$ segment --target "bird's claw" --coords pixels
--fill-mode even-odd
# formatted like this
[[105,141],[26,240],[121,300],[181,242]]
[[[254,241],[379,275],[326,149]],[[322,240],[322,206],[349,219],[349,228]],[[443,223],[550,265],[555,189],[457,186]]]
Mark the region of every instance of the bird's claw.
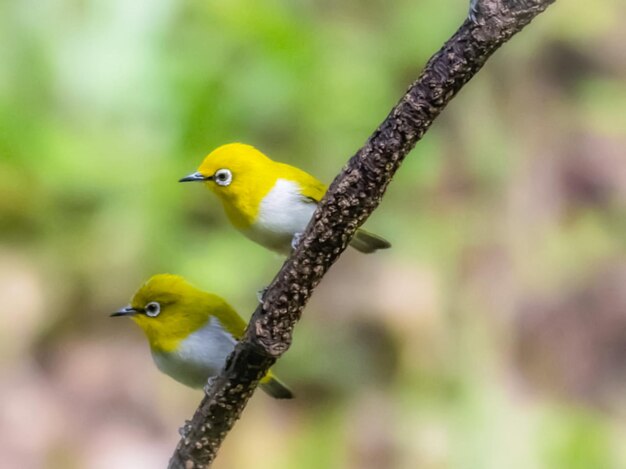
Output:
[[303,233],[299,232],[295,232],[293,236],[291,242],[291,246],[292,250],[295,250],[299,244],[301,240],[302,236]]
[[264,302],[264,297],[268,287],[264,287],[256,293],[258,302],[261,304]]
[[212,390],[212,388],[216,380],[216,376],[212,376],[207,379],[207,383],[204,385],[203,389],[205,393],[206,394],[210,394]]

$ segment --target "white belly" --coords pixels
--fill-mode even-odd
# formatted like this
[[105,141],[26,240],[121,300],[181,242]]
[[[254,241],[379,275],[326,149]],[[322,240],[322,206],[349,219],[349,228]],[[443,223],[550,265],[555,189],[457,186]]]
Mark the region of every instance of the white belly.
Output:
[[156,365],[164,373],[189,387],[200,388],[205,385],[209,377],[216,375],[223,368],[226,359],[236,344],[236,340],[227,332],[223,328],[216,318],[211,318],[203,328],[193,333],[181,343],[176,351],[165,353],[152,351],[152,355]]
[[254,241],[270,249],[285,255],[290,253],[292,239],[295,233],[300,233],[304,231],[317,206],[315,202],[308,200],[303,196],[297,183],[279,178],[274,186],[261,203],[256,221],[244,234]]

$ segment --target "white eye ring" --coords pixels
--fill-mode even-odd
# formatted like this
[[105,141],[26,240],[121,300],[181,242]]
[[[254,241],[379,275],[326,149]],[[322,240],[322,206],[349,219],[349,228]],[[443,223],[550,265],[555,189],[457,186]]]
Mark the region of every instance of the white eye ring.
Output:
[[230,170],[226,169],[219,169],[219,170],[215,172],[213,178],[216,183],[217,184],[221,186],[227,186],[231,184],[232,180],[232,174]]
[[160,311],[160,304],[157,302],[149,302],[145,307],[145,314],[150,317],[155,317],[159,315]]

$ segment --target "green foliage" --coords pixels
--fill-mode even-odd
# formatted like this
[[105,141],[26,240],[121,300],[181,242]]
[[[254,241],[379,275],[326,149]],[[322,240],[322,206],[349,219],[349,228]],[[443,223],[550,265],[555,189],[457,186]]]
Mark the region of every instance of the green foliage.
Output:
[[[161,461],[174,446],[176,431],[200,398],[158,375],[132,325],[109,324],[106,314],[125,303],[141,281],[158,272],[176,273],[228,299],[245,317],[256,305],[256,291],[268,284],[282,262],[230,229],[217,201],[200,188],[176,184],[215,146],[231,141],[249,142],[273,157],[302,167],[328,183],[381,121],[430,56],[460,24],[467,9],[467,1],[219,1],[27,0],[0,3],[0,281],[7,314],[0,330],[0,361],[7,366],[7,391],[51,389],[40,401],[51,430],[34,451],[41,464],[86,467],[99,458],[96,441],[125,456],[124,444]],[[579,405],[563,406],[578,390],[566,379],[528,372],[519,322],[525,304],[545,295],[558,297],[585,285],[602,266],[622,259],[624,234],[624,185],[625,121],[623,5],[616,0],[583,1],[559,2],[496,55],[445,112],[407,160],[367,227],[393,241],[393,250],[369,257],[346,253],[314,297],[279,370],[299,396],[292,404],[277,404],[256,398],[226,443],[217,467],[315,468],[319,467],[478,468],[625,468],[624,433],[611,414],[623,408],[623,398],[606,401],[587,396]],[[60,426],[54,416],[65,415],[79,431]],[[58,408],[67,395],[78,396],[70,406]],[[90,415],[82,428],[71,415]],[[107,439],[110,434],[130,435],[124,442]],[[581,357],[572,351],[564,370]],[[610,393],[612,383],[598,382],[597,387]]]

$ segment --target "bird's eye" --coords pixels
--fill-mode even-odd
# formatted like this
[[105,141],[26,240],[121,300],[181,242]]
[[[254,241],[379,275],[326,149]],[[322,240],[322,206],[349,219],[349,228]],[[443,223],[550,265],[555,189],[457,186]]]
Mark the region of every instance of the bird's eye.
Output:
[[157,302],[149,302],[145,307],[145,312],[147,316],[151,317],[155,317],[159,315],[160,311],[160,304]]
[[226,169],[220,169],[214,174],[214,179],[217,184],[221,186],[227,186],[231,184],[232,180],[232,174],[230,170]]

